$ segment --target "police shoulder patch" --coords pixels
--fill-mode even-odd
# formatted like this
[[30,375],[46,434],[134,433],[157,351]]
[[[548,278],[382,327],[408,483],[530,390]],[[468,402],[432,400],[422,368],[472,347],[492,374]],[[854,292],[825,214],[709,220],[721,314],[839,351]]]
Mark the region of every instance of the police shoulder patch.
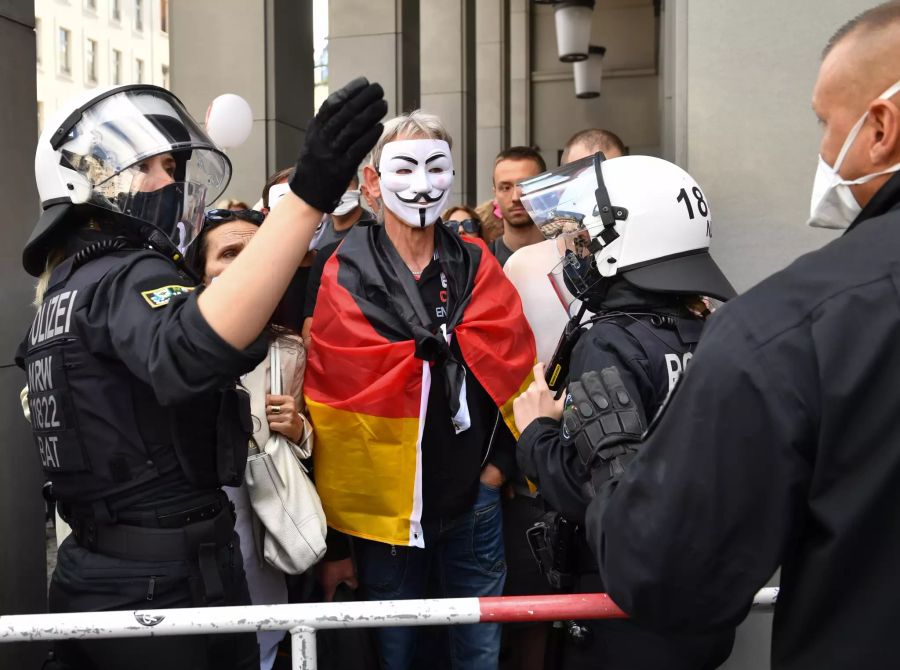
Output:
[[195,289],[195,287],[178,285],[169,285],[141,292],[141,295],[150,307],[154,309],[167,305],[171,299],[177,296],[189,293]]

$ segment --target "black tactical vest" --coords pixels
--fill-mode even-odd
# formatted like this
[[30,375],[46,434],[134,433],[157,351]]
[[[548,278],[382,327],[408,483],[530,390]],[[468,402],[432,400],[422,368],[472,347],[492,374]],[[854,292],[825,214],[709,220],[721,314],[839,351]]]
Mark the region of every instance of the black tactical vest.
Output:
[[159,498],[172,483],[207,491],[221,485],[238,485],[242,481],[251,427],[248,395],[232,384],[218,392],[203,394],[180,406],[164,407],[157,401],[152,388],[134,376],[112,351],[95,355],[85,345],[77,313],[90,307],[100,280],[113,269],[135,261],[136,254],[149,254],[153,251],[120,251],[96,258],[78,267],[71,256],[52,273],[49,287],[22,347],[29,391],[28,399],[35,442],[46,477],[53,482],[54,495],[60,502],[81,506],[103,501],[114,512],[142,499]]

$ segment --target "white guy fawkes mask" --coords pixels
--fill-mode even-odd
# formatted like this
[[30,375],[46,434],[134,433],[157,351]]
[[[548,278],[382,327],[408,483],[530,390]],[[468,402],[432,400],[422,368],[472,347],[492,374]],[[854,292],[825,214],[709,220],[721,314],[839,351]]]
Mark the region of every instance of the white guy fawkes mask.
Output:
[[388,142],[384,145],[378,167],[384,206],[392,212],[406,224],[417,228],[431,226],[437,221],[449,198],[454,172],[449,144],[445,140],[425,139],[412,139]]

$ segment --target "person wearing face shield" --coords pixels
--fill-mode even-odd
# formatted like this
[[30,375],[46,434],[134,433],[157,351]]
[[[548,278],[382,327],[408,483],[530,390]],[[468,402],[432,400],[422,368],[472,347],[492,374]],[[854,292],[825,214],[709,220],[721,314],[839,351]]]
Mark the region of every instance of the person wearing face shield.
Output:
[[[350,537],[363,596],[370,600],[500,595],[505,575],[499,488],[515,464],[511,404],[529,378],[536,352],[517,294],[481,240],[460,238],[439,221],[449,196],[454,174],[449,135],[438,117],[417,111],[389,121],[363,173],[370,193],[383,202],[383,221],[376,225],[353,227],[325,264],[313,319],[304,393],[317,436],[315,459],[316,483],[330,529],[321,578],[327,600],[339,582],[354,584],[357,578],[349,549],[336,543]],[[383,669],[422,667],[446,656],[446,646],[431,643],[416,627],[378,628],[375,635]],[[499,624],[448,627],[451,666],[476,669],[497,667],[500,637]]]
[[[559,295],[570,292],[582,305],[566,329],[547,376],[550,384],[562,393],[568,379],[568,391],[557,402],[548,388],[543,362],[535,368],[535,381],[514,404],[516,423],[521,433],[516,452],[521,470],[536,484],[550,512],[528,532],[529,542],[543,572],[555,588],[577,592],[603,591],[597,564],[584,536],[587,474],[577,457],[584,443],[592,440],[593,426],[575,420],[591,375],[615,365],[634,401],[635,410],[643,419],[655,415],[691,360],[708,313],[703,298],[729,299],[735,292],[708,253],[711,231],[711,212],[701,187],[683,170],[667,161],[647,156],[630,156],[605,160],[601,152],[520,183],[522,204],[543,233],[555,242],[562,260],[550,279],[563,282]],[[659,634],[628,620],[571,622],[561,646],[561,667],[567,670],[599,667],[620,670],[655,667],[690,670],[717,668],[730,654],[734,633],[733,628],[706,635]]]
[[589,448],[578,449],[578,459],[590,474],[592,497],[585,516],[586,535],[606,591],[637,623],[657,630],[698,633],[731,627],[746,617],[753,596],[780,566],[780,589],[774,615],[771,666],[778,670],[894,667],[897,654],[895,615],[900,536],[897,502],[900,485],[900,422],[895,404],[897,371],[900,367],[897,253],[900,239],[900,1],[875,6],[842,26],[826,46],[813,91],[813,109],[824,127],[809,224],[844,230],[843,235],[755,286],[715,313],[681,383],[649,427],[632,411],[637,397],[620,370],[605,369],[584,386],[588,394],[573,420],[593,427]]
[[[184,263],[184,254],[202,224],[204,206],[221,195],[231,176],[231,164],[168,90],[148,85],[120,86],[88,94],[67,104],[39,138],[34,169],[44,211],[25,247],[22,260],[27,272],[39,277],[36,315],[17,353],[17,363],[27,372],[29,412],[37,451],[60,512],[74,532],[60,545],[49,592],[49,611],[66,612],[250,604],[231,507],[220,487],[242,482],[251,425],[248,396],[234,381],[257,365],[267,353],[265,326],[308,246],[323,211],[333,210],[360,160],[377,140],[386,108],[381,87],[360,78],[330,96],[310,124],[290,188],[281,205],[216,282],[204,288]],[[258,668],[259,660],[254,635],[211,635],[119,640],[66,640],[55,643],[53,668]]]

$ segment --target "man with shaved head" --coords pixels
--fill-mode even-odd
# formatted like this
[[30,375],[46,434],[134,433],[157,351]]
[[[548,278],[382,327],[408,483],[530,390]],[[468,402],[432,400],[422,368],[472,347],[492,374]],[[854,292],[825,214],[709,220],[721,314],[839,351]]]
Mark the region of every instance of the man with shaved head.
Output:
[[613,132],[597,128],[592,128],[579,131],[568,140],[563,150],[560,162],[563,165],[571,163],[600,151],[609,159],[626,155],[627,150],[621,139]]
[[771,666],[779,670],[880,669],[898,666],[897,608],[900,591],[900,171],[900,2],[892,1],[869,10],[839,29],[825,50],[813,94],[813,107],[823,129],[818,170],[812,196],[810,225],[846,230],[840,238],[805,256],[720,309],[711,320],[685,374],[647,432],[615,367],[582,379],[581,399],[563,418],[589,437],[576,447],[593,497],[586,516],[586,536],[597,558],[603,585],[617,604],[643,626],[678,633],[712,632],[736,625],[746,616],[754,594],[781,567],[781,586],[774,619]]

